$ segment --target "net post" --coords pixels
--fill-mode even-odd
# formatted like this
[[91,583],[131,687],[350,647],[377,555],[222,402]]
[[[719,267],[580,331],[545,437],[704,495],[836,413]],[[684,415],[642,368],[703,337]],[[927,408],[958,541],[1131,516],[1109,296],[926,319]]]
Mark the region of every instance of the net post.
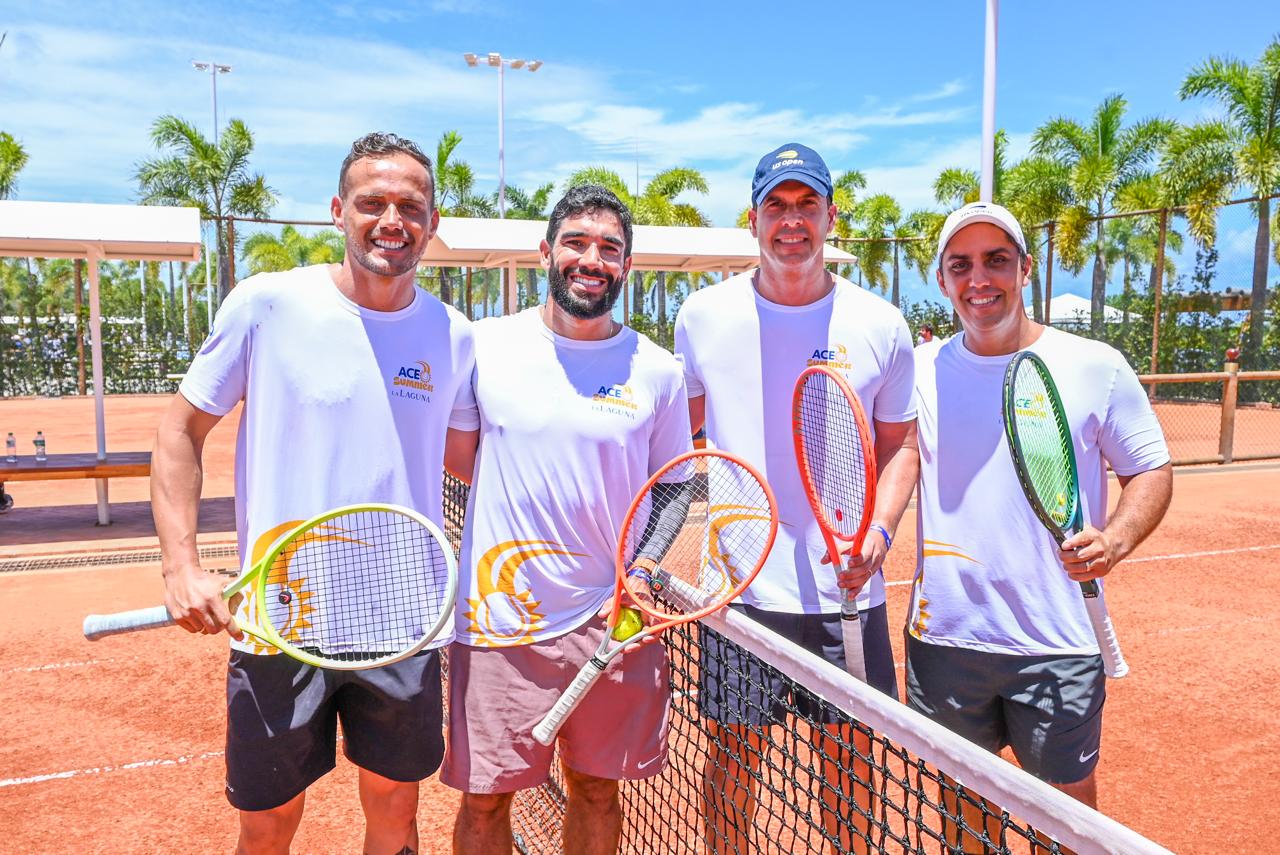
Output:
[[1224,365],[1224,371],[1228,374],[1224,381],[1220,429],[1220,438],[1219,453],[1223,464],[1231,464],[1233,457],[1233,448],[1238,382],[1239,363],[1234,361],[1227,361]]

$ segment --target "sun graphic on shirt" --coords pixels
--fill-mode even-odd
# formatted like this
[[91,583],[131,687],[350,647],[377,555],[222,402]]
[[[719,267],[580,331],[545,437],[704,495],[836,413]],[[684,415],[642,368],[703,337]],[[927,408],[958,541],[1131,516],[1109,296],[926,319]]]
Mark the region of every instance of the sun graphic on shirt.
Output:
[[535,633],[546,627],[546,615],[541,610],[542,602],[534,598],[527,581],[517,582],[517,572],[526,561],[542,556],[586,557],[579,553],[571,552],[563,544],[541,540],[512,540],[499,543],[485,552],[476,565],[476,597],[468,597],[462,617],[467,620],[466,631],[474,636],[476,645],[497,647],[531,643]]

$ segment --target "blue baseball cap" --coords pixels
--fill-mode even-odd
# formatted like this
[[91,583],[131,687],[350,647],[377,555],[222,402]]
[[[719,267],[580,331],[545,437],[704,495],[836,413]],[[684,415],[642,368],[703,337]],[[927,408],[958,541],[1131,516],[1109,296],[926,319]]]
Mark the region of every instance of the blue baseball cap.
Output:
[[800,181],[822,195],[829,198],[833,195],[833,185],[830,171],[821,157],[812,149],[797,143],[788,143],[765,155],[757,165],[752,184],[752,206],[756,207],[771,190],[783,182],[790,180]]

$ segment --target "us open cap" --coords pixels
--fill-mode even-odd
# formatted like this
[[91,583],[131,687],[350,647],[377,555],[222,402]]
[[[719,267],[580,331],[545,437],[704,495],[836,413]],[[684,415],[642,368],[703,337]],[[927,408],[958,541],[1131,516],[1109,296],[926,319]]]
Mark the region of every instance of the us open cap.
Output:
[[800,181],[829,199],[834,191],[830,171],[821,157],[812,149],[797,143],[788,143],[765,155],[757,165],[752,184],[752,206],[756,207],[772,189],[787,180]]
[[946,246],[958,231],[975,223],[986,223],[997,226],[1005,232],[1023,254],[1027,253],[1026,243],[1020,225],[1014,216],[1005,208],[993,203],[976,202],[965,205],[949,214],[944,223],[940,233],[935,263],[940,267]]

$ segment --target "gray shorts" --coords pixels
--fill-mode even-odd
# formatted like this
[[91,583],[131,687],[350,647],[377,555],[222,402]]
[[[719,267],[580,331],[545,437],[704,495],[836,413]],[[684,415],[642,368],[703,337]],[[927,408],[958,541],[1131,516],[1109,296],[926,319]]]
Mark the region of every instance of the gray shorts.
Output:
[[1101,738],[1102,715],[1106,691],[1101,656],[1073,655],[1026,656],[990,653],[923,642],[907,634],[907,702],[914,709],[978,745],[996,753],[1008,744],[1025,770],[1051,784],[1072,784],[1087,778],[1097,765]]
[[[711,719],[727,724],[757,727],[785,722],[791,709],[807,720],[822,723],[834,723],[842,717],[803,688],[789,689],[789,677],[711,630],[700,625],[702,651],[698,697],[701,712]],[[734,603],[731,607],[840,668],[845,669],[844,649],[840,614],[799,614],[775,612]],[[888,634],[886,605],[882,604],[859,613],[868,684],[897,700],[896,673]]]
[[307,666],[285,655],[259,655],[232,650],[227,677],[228,717],[226,744],[226,797],[236,809],[251,811],[271,809],[289,801],[335,766],[337,720],[342,722],[345,754],[354,764],[389,779],[405,782],[422,780],[437,770],[444,754],[439,652],[430,651],[390,665],[359,671],[334,671]]

